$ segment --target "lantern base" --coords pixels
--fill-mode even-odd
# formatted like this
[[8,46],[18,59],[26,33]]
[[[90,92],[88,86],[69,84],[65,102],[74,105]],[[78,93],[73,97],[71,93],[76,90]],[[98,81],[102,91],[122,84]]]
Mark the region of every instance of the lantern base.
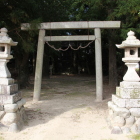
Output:
[[120,82],[120,86],[116,88],[116,95],[112,95],[112,101],[109,101],[108,104],[108,108],[109,114],[107,120],[110,130],[111,128],[111,133],[115,134],[128,133],[140,134],[140,112],[139,114],[140,110],[140,82],[128,82],[122,81],[124,82]]
[[137,64],[138,63],[125,63],[126,66],[127,64],[128,69],[126,73],[123,78],[124,81],[131,82],[139,82],[140,81],[140,77],[139,76],[135,70],[135,68]]

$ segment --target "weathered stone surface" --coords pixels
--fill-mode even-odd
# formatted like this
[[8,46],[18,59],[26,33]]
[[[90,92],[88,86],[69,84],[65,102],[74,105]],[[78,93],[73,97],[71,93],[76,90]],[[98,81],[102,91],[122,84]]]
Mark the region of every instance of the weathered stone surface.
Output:
[[[0,59],[0,75],[1,78],[10,78],[11,77],[11,73],[9,71],[7,67],[7,64],[8,60],[4,59]],[[3,57],[7,56],[5,57],[8,57],[6,58],[10,57],[10,55],[6,55],[8,56],[4,55],[0,55],[0,58]]]
[[109,109],[109,116],[112,117],[114,113],[112,109]]
[[113,102],[111,101],[108,102],[108,107],[111,108],[112,108]]
[[124,108],[116,107],[114,111],[114,115],[115,113],[116,115],[121,117],[126,118],[130,117],[130,111],[128,109]]
[[2,119],[2,118],[5,114],[5,112],[4,111],[0,111],[0,119]]
[[19,92],[13,95],[13,103],[15,103],[20,100],[22,99],[22,95],[21,92]]
[[6,126],[0,123],[0,132],[4,132],[8,130],[8,126]]
[[140,107],[140,99],[123,99],[115,95],[112,95],[112,99],[113,103],[120,107],[123,107],[126,108],[124,107],[129,108],[136,108]]
[[13,113],[17,111],[18,109],[18,105],[16,104],[7,104],[5,105],[4,106],[5,112],[8,113]]
[[10,125],[8,131],[11,132],[19,132],[21,130],[20,126],[16,123],[14,123]]
[[116,92],[116,95],[122,98],[128,99],[126,98],[131,99],[135,99],[140,98],[140,88],[121,88],[120,86],[119,91],[120,92]]
[[6,113],[3,118],[2,117],[1,123],[5,125],[9,125],[16,122],[17,120],[17,114],[15,113]]
[[117,105],[114,104],[112,107],[112,109],[114,112],[117,108]]
[[[64,30],[69,29],[86,29],[101,28],[120,28],[120,21],[81,21],[83,22],[79,21],[74,21],[76,22],[51,22],[41,23],[38,28],[39,29],[45,29],[47,30],[54,29],[52,30],[57,29],[66,29]],[[25,23],[21,24],[21,29],[24,30],[29,30],[30,28],[30,24],[28,23]]]
[[135,121],[136,121],[140,118],[137,117],[135,117]]
[[137,127],[137,133],[140,134],[140,126],[138,124]]
[[124,127],[122,128],[121,128],[124,134],[126,134],[131,133],[131,129],[128,127]]
[[0,94],[0,103],[1,105],[6,104],[12,104],[20,100],[21,98],[21,92],[19,92],[13,95],[8,95],[4,94],[6,95]]
[[16,113],[17,113],[17,119],[19,120],[21,116],[20,117],[20,113],[19,108]]
[[120,82],[120,87],[125,88],[140,88],[140,82],[130,82],[122,81],[124,82]]
[[113,121],[112,124],[113,122],[113,126],[117,126],[121,127],[125,125],[125,119],[123,117],[117,116],[116,116]]
[[4,110],[3,105],[0,105],[0,111],[3,111]]
[[17,92],[18,92],[18,85],[17,84],[13,84],[11,85],[0,85],[0,94],[7,94],[11,95]]
[[21,100],[23,107],[26,103],[26,101],[23,97]]
[[24,109],[24,113],[22,117],[23,117],[23,121],[26,122],[27,122],[27,118],[28,120],[26,112]]
[[113,103],[120,107],[126,107],[126,100],[128,99],[123,99],[115,95],[112,95],[112,99]]
[[138,118],[136,122],[136,125],[139,126],[140,126],[140,118]]
[[108,107],[114,111],[116,107],[117,109],[117,106],[111,101],[108,102]]
[[112,109],[114,108],[114,103],[111,101],[108,102],[108,107]]
[[126,73],[123,78],[124,81],[131,82],[139,82],[140,81],[140,77],[139,76],[135,70],[135,68],[137,65],[137,64],[140,60],[140,58],[136,57],[138,58],[134,57],[136,58],[132,57],[125,57],[127,58],[122,58],[122,61],[126,62],[125,65],[127,65],[128,68]]
[[126,108],[139,108],[140,106],[140,99],[130,99],[126,100]]
[[140,117],[140,108],[132,108],[130,109],[131,115],[132,115],[136,117]]
[[112,128],[111,133],[112,134],[122,134],[123,133],[120,127],[116,126]]
[[0,85],[9,85],[14,84],[14,79],[10,78],[0,78]]
[[20,109],[23,104],[22,100],[21,100],[17,102],[18,108]]
[[[44,41],[63,41],[61,40],[66,41],[72,41],[70,40],[76,41],[80,41],[89,40],[87,41],[91,40],[95,40],[95,36],[93,35],[84,35],[80,36],[74,35],[76,36],[72,35],[74,36],[53,36],[49,37],[51,36],[46,36],[44,37]],[[52,71],[53,67],[51,64],[49,68],[50,70],[50,75],[51,73],[51,69]]]
[[20,117],[22,120],[23,121],[27,121],[27,116],[25,110],[26,109],[22,106],[20,110]]
[[22,129],[22,125],[23,127],[25,120],[24,122],[23,117],[21,117],[18,123],[19,125],[19,127],[20,125]]
[[21,107],[20,112],[20,116],[24,116],[23,115],[25,112],[24,107]]
[[19,109],[23,106],[25,105],[26,101],[25,99],[21,99],[21,100],[17,102],[18,107]]
[[120,87],[116,87],[116,95],[119,96],[120,96]]
[[135,122],[135,117],[133,116],[128,117],[130,118],[126,118],[126,126],[130,126],[129,127],[133,125]]

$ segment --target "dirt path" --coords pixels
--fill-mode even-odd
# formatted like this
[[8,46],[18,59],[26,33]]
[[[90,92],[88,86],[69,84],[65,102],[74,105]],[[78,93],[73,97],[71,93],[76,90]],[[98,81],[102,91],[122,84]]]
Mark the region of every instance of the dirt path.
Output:
[[27,115],[28,115],[28,119],[26,125],[21,132],[17,133],[1,133],[5,140],[130,140],[129,136],[121,135],[115,135],[111,134],[106,122],[107,114],[108,116],[107,109],[107,102],[112,99],[109,98],[110,95],[109,92],[113,92],[106,84],[104,91],[108,96],[103,102],[99,103],[95,102],[95,81],[94,77],[52,77],[52,78],[42,83],[43,87],[41,94],[42,96],[40,101],[36,103],[32,101],[32,97],[33,89],[31,88],[22,91],[27,101],[25,106]]

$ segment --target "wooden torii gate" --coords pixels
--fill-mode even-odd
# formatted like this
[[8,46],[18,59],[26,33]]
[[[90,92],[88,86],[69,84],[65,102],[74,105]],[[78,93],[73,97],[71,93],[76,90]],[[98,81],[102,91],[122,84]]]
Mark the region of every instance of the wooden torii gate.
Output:
[[[51,22],[41,23],[39,27],[37,28],[39,29],[38,46],[37,54],[36,65],[35,77],[34,90],[33,100],[35,101],[39,101],[40,97],[41,88],[42,74],[43,59],[44,47],[44,42],[47,41],[68,41],[75,40],[73,41],[86,40],[95,40],[95,55],[96,73],[96,100],[98,101],[102,101],[103,99],[103,83],[102,64],[102,60],[101,41],[101,29],[109,29],[120,28],[120,21],[76,21],[72,22]],[[96,35],[72,36],[45,36],[45,30],[62,30],[64,29],[94,29],[94,34]],[[28,23],[24,23],[21,25],[21,29],[24,30],[29,30],[30,28],[30,24]]]

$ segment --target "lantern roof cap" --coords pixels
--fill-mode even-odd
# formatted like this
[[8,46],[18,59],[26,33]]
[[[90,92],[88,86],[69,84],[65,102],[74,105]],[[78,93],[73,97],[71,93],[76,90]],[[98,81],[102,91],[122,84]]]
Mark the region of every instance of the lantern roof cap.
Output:
[[18,42],[14,42],[12,39],[12,38],[9,37],[7,33],[9,31],[5,28],[1,28],[0,31],[0,43],[4,44],[8,44],[12,46],[16,46]]
[[123,43],[119,45],[117,44],[115,45],[119,48],[123,48],[134,47],[140,47],[140,40],[135,37],[135,33],[134,32],[130,30],[127,34],[128,37],[127,37],[125,41],[121,42]]

